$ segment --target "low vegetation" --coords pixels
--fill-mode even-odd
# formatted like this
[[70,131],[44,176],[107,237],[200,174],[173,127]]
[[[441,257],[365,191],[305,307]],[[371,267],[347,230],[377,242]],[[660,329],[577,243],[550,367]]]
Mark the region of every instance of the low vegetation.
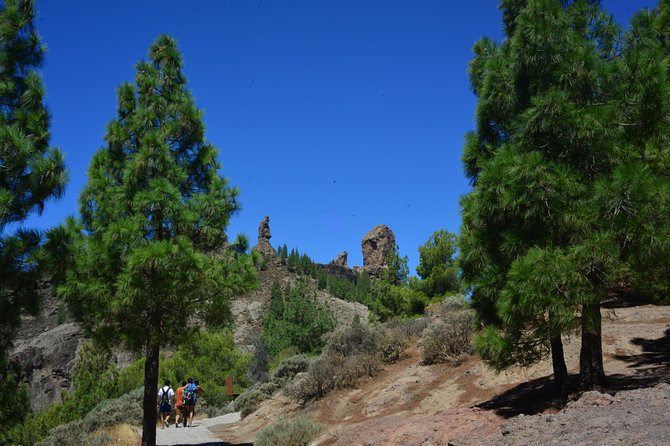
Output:
[[[390,326],[382,325],[372,328],[361,323],[359,319],[354,319],[351,326],[334,332],[327,336],[327,342],[322,354],[311,363],[309,369],[305,375],[295,380],[286,387],[286,392],[288,396],[303,403],[312,400],[321,398],[333,390],[354,386],[359,380],[376,376],[382,369],[384,364],[399,360],[410,342],[412,330],[404,328],[404,324],[396,321]],[[407,324],[414,325],[414,321]]]
[[321,427],[306,417],[296,417],[296,418],[285,420],[280,420],[267,426],[259,431],[254,442],[255,446],[307,446],[312,439],[319,433]]
[[473,341],[475,314],[463,297],[458,296],[446,298],[439,307],[439,317],[425,328],[419,342],[422,352],[423,364],[449,363],[455,366],[473,352]]

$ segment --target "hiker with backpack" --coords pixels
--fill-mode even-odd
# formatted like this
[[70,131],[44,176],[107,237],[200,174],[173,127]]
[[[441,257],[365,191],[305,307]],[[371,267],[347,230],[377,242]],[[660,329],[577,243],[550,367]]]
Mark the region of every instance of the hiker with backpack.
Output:
[[161,417],[162,428],[169,427],[169,423],[170,415],[172,411],[172,405],[174,398],[174,392],[170,386],[170,382],[167,378],[164,382],[164,387],[158,390],[157,403],[158,407]]
[[183,392],[183,404],[185,408],[186,412],[188,418],[187,427],[192,427],[192,423],[196,401],[197,385],[193,382],[193,378],[188,378],[186,386]]
[[184,427],[186,427],[187,415],[185,410],[184,403],[183,392],[187,384],[187,381],[182,381],[181,386],[176,389],[175,394],[175,427],[178,428],[180,427],[180,417],[184,418],[183,419]]

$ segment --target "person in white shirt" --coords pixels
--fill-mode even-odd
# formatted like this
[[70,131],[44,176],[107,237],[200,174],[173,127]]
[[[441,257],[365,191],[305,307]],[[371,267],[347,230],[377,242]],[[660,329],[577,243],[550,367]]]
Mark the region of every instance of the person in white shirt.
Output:
[[174,401],[174,392],[170,385],[170,381],[166,379],[164,382],[165,386],[158,390],[157,403],[161,418],[162,428],[169,427],[169,421],[172,410],[172,405]]

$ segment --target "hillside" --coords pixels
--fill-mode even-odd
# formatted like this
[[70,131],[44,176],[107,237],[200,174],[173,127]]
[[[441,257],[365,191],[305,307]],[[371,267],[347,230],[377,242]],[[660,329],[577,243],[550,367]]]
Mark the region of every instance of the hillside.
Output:
[[[670,306],[639,306],[625,308],[603,309],[603,350],[609,383],[608,393],[588,392],[561,410],[562,404],[549,398],[551,363],[545,360],[531,368],[513,368],[501,373],[495,373],[473,355],[456,369],[441,365],[422,366],[418,348],[412,347],[403,361],[387,367],[381,375],[354,388],[339,391],[302,408],[281,394],[264,403],[259,410],[240,422],[214,428],[214,432],[223,440],[232,444],[252,442],[259,429],[277,419],[303,414],[325,426],[315,444],[322,445],[427,445],[526,444],[544,443],[555,444],[611,444],[623,441],[628,444],[661,444],[670,437],[670,428],[660,420],[670,409]],[[578,372],[579,340],[576,336],[566,340],[566,359],[572,374]]]

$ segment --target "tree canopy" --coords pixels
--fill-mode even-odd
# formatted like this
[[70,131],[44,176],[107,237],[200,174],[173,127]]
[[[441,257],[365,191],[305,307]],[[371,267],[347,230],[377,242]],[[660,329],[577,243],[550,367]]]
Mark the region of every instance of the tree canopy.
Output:
[[501,2],[506,39],[499,44],[485,37],[476,43],[470,69],[471,85],[478,98],[476,113],[477,130],[467,135],[463,160],[474,190],[462,199],[463,218],[460,263],[481,321],[488,325],[485,335],[478,339],[478,348],[483,357],[500,368],[515,362],[530,363],[551,352],[558,386],[563,389],[567,374],[562,349],[561,336],[581,329],[580,380],[585,388],[604,383],[600,333],[600,302],[613,297],[659,296],[667,287],[668,223],[662,216],[670,203],[668,183],[664,170],[667,163],[668,113],[670,90],[666,67],[665,3],[656,11],[640,11],[633,20],[631,30],[623,34],[612,18],[595,1],[517,0]]
[[157,387],[159,351],[161,346],[178,344],[185,340],[186,327],[196,319],[219,325],[229,322],[228,299],[231,294],[249,290],[255,282],[255,272],[250,257],[234,250],[223,250],[229,217],[239,210],[236,192],[220,174],[216,148],[205,141],[202,115],[186,86],[186,79],[182,72],[182,59],[174,39],[163,34],[150,46],[149,60],[137,63],[134,84],[126,83],[119,88],[117,117],[109,123],[105,137],[106,144],[94,156],[88,172],[89,181],[81,194],[81,221],[70,224],[73,235],[70,251],[71,264],[59,293],[67,302],[74,316],[84,324],[90,334],[107,343],[121,341],[132,349],[145,349],[145,376],[143,445],[155,441],[155,391]]

